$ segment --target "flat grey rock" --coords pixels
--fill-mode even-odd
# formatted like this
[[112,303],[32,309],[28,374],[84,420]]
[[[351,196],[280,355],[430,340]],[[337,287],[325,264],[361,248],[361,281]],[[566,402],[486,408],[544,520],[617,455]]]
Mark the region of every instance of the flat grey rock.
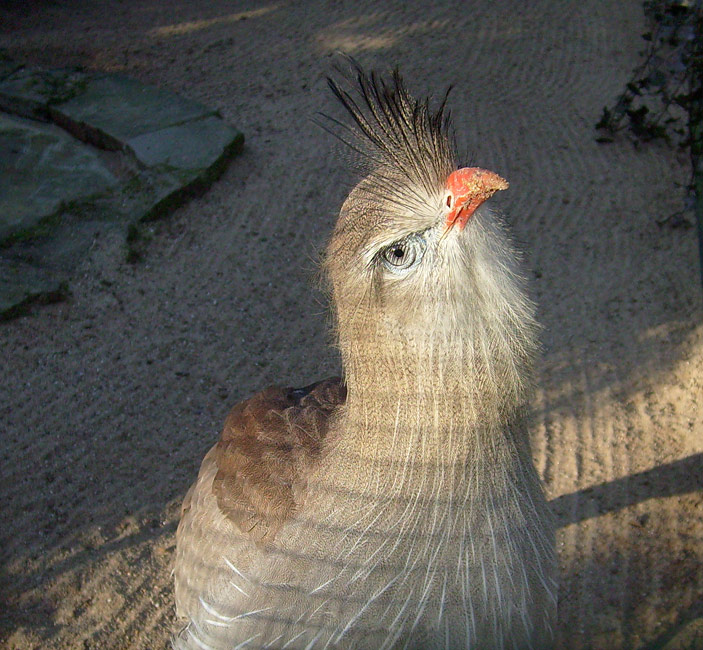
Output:
[[33,301],[40,300],[46,302],[51,302],[63,299],[67,292],[66,276],[59,271],[44,269],[37,266],[19,261],[9,261],[0,258],[0,320],[4,319],[19,313],[25,305]]
[[32,300],[53,299],[66,294],[60,288],[100,234],[117,228],[126,233],[128,225],[161,216],[184,202],[192,194],[206,189],[243,145],[244,136],[221,120],[214,110],[164,90],[148,86],[123,76],[70,69],[41,70],[17,65],[3,58],[0,64],[0,114],[0,304],[0,317],[18,312],[17,308]]
[[92,150],[68,135],[57,127],[26,119],[0,114],[0,242],[27,233],[55,214],[72,201],[101,193],[118,184],[118,180],[103,164],[100,159]]
[[4,74],[0,74],[0,109],[22,116],[50,122],[49,107],[53,104],[65,102],[75,95],[85,91],[88,74],[76,68],[65,68],[46,70],[14,65],[4,61]]
[[52,117],[60,124],[71,130],[83,128],[89,132],[85,138],[79,131],[78,136],[107,148],[118,148],[124,143],[135,137],[215,114],[214,110],[165,90],[144,85],[137,81],[126,77],[110,74],[87,79],[81,91],[66,101],[52,104]]
[[130,139],[126,143],[139,162],[149,167],[161,165],[182,170],[207,168],[218,160],[229,146],[241,136],[237,131],[216,117],[210,116],[205,118],[143,134]]

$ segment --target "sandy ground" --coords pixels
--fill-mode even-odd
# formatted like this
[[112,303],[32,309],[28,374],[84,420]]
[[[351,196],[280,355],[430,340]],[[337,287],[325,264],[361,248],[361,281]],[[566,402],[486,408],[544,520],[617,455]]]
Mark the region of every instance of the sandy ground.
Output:
[[371,68],[400,64],[413,91],[439,94],[452,83],[455,125],[472,163],[496,170],[512,183],[495,201],[508,214],[533,276],[533,292],[545,330],[534,423],[534,457],[560,520],[558,542],[562,568],[559,639],[563,648],[640,648],[665,639],[681,622],[703,614],[703,327],[695,231],[657,225],[657,219],[680,209],[688,172],[686,156],[656,143],[638,149],[625,141],[598,146],[592,128],[604,104],[612,102],[637,60],[644,28],[640,1],[398,2],[381,10],[376,2],[271,2],[203,0],[72,2],[5,2],[0,9],[0,47],[27,62],[120,71],[216,107],[247,136],[246,148],[209,192],[152,227],[154,235],[141,264],[127,265],[123,240],[99,237],[73,284],[73,299],[0,325],[2,348],[0,526],[0,643],[9,648],[163,648],[174,620],[171,566],[179,504],[231,404],[269,383],[305,384],[339,370],[329,341],[326,307],[315,287],[315,262],[351,180],[330,137],[310,121],[317,110],[335,111],[325,80],[333,52],[342,48]]

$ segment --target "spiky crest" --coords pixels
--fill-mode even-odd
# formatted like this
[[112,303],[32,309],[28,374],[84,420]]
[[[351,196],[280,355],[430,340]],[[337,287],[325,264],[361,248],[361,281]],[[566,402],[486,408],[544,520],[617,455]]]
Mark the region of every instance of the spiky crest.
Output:
[[456,150],[447,103],[450,87],[436,110],[431,109],[429,97],[422,100],[414,99],[409,93],[397,68],[393,72],[389,83],[373,72],[367,75],[359,65],[352,61],[354,79],[338,71],[347,78],[349,89],[345,88],[332,78],[327,78],[330,87],[354,121],[350,124],[326,115],[323,116],[337,127],[328,130],[362,157],[363,172],[369,175],[387,197],[398,197],[397,180],[404,179],[413,187],[422,187],[427,194],[433,194],[444,187],[447,177],[456,167]]

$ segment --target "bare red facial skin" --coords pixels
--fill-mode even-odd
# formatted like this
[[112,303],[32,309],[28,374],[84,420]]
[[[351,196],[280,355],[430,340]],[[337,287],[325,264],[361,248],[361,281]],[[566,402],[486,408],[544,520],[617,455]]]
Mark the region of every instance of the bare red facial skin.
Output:
[[457,224],[462,231],[477,208],[497,191],[507,189],[509,186],[507,181],[493,172],[480,168],[462,168],[451,173],[447,179],[448,203],[449,210],[446,220],[446,230],[450,229]]

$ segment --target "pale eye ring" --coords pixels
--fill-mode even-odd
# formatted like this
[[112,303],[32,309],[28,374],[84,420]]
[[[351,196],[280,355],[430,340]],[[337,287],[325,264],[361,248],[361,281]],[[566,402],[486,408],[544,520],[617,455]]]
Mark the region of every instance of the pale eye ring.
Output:
[[424,254],[426,245],[424,238],[417,234],[413,234],[393,243],[380,251],[380,259],[386,268],[393,272],[398,272],[408,270],[417,264],[422,258]]

